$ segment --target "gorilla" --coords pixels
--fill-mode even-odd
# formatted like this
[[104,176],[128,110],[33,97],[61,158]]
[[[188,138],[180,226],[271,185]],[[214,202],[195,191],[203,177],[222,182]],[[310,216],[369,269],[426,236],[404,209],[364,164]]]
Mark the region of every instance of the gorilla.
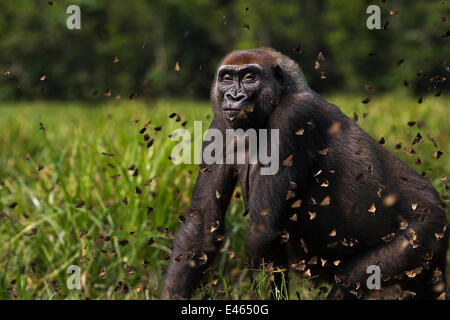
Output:
[[250,216],[248,239],[248,257],[250,265],[257,268],[262,262],[297,272],[316,281],[328,281],[333,284],[327,299],[354,299],[363,297],[368,292],[368,271],[378,267],[382,286],[398,283],[411,299],[446,299],[445,269],[448,240],[446,209],[437,192],[427,180],[386,150],[334,105],[327,102],[309,88],[298,65],[289,58],[270,48],[233,51],[223,59],[215,74],[211,91],[211,100],[214,116],[210,128],[224,132],[228,129],[279,129],[279,170],[274,175],[262,175],[260,163],[228,164],[202,164],[194,189],[190,208],[177,234],[161,294],[161,298],[188,299],[220,248],[225,229],[224,216],[238,179],[241,185],[245,207]]

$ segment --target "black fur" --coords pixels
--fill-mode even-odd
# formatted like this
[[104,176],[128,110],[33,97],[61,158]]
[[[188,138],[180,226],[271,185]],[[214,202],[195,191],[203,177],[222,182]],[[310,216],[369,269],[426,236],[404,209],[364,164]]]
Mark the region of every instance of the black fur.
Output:
[[[271,66],[264,68],[264,79],[255,104],[254,113],[238,126],[252,127],[251,123],[258,123],[258,127],[280,129],[280,162],[292,155],[292,166],[281,165],[277,174],[264,176],[258,173],[258,165],[209,165],[200,171],[194,190],[190,215],[179,230],[161,297],[178,299],[189,298],[203,271],[210,265],[220,245],[216,238],[224,233],[224,216],[237,179],[242,185],[245,203],[251,217],[248,247],[250,261],[257,266],[262,259],[287,268],[305,259],[307,274],[314,278],[332,281],[334,285],[328,297],[335,299],[360,297],[366,286],[368,265],[379,265],[384,284],[399,280],[404,289],[415,292],[416,298],[431,299],[440,296],[445,290],[445,270],[448,235],[446,214],[437,193],[429,182],[381,146],[335,106],[325,101],[307,86],[299,68],[292,60],[271,49],[261,49],[234,53],[270,54],[276,62]],[[222,131],[237,126],[227,119],[222,111],[223,95],[217,92],[217,74],[211,90],[211,100],[215,116],[211,126]],[[405,273],[419,267],[414,278]],[[291,206],[299,199],[302,203],[298,209]],[[317,257],[317,263],[308,264],[313,257]],[[439,241],[435,234],[444,234]],[[281,69],[282,75],[272,72]],[[291,198],[286,200],[289,190]]]

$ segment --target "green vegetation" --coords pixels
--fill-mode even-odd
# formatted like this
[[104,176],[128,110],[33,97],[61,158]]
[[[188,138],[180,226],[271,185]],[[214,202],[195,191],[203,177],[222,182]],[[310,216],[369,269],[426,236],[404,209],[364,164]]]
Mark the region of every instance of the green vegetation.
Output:
[[[145,104],[139,100],[125,101],[118,100],[94,107],[90,104],[46,102],[11,104],[3,103],[0,108],[0,266],[0,299],[12,298],[31,299],[123,299],[152,299],[158,296],[174,233],[179,222],[178,218],[188,208],[192,189],[198,169],[195,165],[174,165],[168,158],[175,143],[167,136],[184,121],[188,121],[185,128],[192,129],[193,120],[203,120],[205,130],[210,120],[211,111],[207,102],[165,101]],[[329,97],[330,101],[338,105],[351,118],[355,111],[359,116],[358,123],[377,140],[384,136],[386,149],[394,151],[396,143],[402,142],[402,147],[410,147],[418,131],[423,135],[423,143],[413,146],[418,155],[410,155],[403,148],[395,154],[419,172],[423,170],[441,195],[445,195],[443,177],[450,173],[450,164],[448,160],[450,122],[447,112],[450,98],[429,96],[420,105],[414,98],[399,93],[373,98],[369,104],[362,104],[359,96],[340,95]],[[252,272],[246,267],[244,241],[248,217],[242,217],[242,199],[233,199],[226,218],[227,232],[223,251],[216,261],[216,266],[196,294],[196,298],[211,297],[216,299],[257,298],[269,298],[268,290],[272,272],[281,272],[270,267]],[[302,298],[323,298],[323,285],[310,291],[308,280],[294,277],[289,295],[281,288],[278,297],[295,299],[297,290]],[[82,290],[68,290],[65,283],[69,275],[66,271],[69,265],[78,265],[81,269]],[[147,132],[155,143],[148,149],[144,136]],[[173,111],[181,114],[182,122],[168,117]],[[438,160],[432,156],[437,149],[445,151]],[[435,148],[427,135],[434,138],[439,147]],[[423,165],[414,164],[418,157],[423,161]],[[138,133],[150,121],[145,133]],[[417,121],[413,126],[408,126],[408,121]],[[163,125],[161,132],[155,130],[159,125]]]
[[[203,120],[203,130],[212,119],[207,99],[213,74],[221,58],[231,50],[270,46],[298,62],[312,88],[325,95],[351,117],[358,113],[358,123],[377,140],[384,138],[386,147],[419,172],[423,172],[448,203],[449,148],[450,127],[448,85],[450,51],[448,21],[450,14],[448,1],[437,1],[233,0],[135,0],[131,1],[79,0],[40,1],[16,0],[0,2],[0,299],[152,299],[158,296],[174,233],[188,207],[198,169],[196,165],[174,165],[169,157],[175,143],[168,136],[186,121],[186,128],[192,130],[193,120]],[[242,217],[242,199],[233,198],[226,217],[227,231],[223,251],[216,261],[216,266],[195,294],[195,298],[235,299],[268,298],[271,279],[275,270],[269,265],[259,270],[247,270],[244,242],[248,217]],[[280,299],[322,299],[329,284],[312,289],[308,280],[292,277],[290,293],[281,287],[274,295]],[[371,3],[380,6],[383,30],[368,30],[366,9]],[[66,8],[77,4],[81,10],[81,30],[68,30]],[[68,290],[66,283],[70,264],[81,267],[81,290]],[[422,143],[410,146],[419,131],[423,137]],[[169,116],[173,111],[182,116],[181,122]],[[445,153],[438,159],[433,156],[438,149]],[[405,151],[412,146],[417,154]]]
[[[151,0],[116,1],[100,0],[57,0],[53,6],[46,1],[15,0],[0,2],[0,75],[5,71],[11,72],[7,78],[0,77],[0,99],[101,99],[108,88],[112,95],[120,94],[124,98],[135,92],[138,96],[161,97],[194,97],[207,98],[211,78],[219,60],[231,50],[270,46],[291,57],[300,63],[310,84],[321,93],[339,90],[363,92],[365,83],[373,84],[375,92],[383,92],[403,86],[405,80],[411,84],[411,89],[418,97],[430,87],[429,78],[439,75],[448,78],[450,49],[447,33],[450,13],[448,1],[419,1],[303,0]],[[366,25],[366,8],[372,4],[380,5],[382,30],[367,30]],[[66,26],[66,7],[79,4],[81,12],[81,30],[68,30]],[[320,50],[325,58],[319,70],[315,70],[315,60]],[[436,91],[449,89],[448,82],[438,83]],[[426,77],[416,77],[420,69]],[[43,73],[47,76],[45,81],[39,81]],[[180,71],[173,70],[179,61]],[[327,77],[325,81],[321,79],[322,71]],[[403,59],[402,65],[395,64]]]

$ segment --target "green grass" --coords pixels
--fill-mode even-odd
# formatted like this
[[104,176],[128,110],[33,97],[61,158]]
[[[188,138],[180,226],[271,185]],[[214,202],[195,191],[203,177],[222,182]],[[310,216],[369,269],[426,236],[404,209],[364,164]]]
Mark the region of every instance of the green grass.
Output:
[[[161,288],[163,271],[167,264],[173,234],[179,224],[178,217],[188,208],[192,189],[198,170],[196,165],[174,165],[168,158],[175,143],[168,136],[175,129],[181,127],[181,123],[169,118],[169,113],[178,112],[188,122],[185,128],[192,129],[193,120],[204,120],[204,130],[211,120],[205,117],[212,114],[208,102],[163,101],[156,103],[117,101],[99,106],[75,103],[42,102],[0,105],[0,299],[16,298],[23,299],[156,299]],[[404,148],[410,145],[419,130],[424,138],[420,145],[413,145],[418,155],[412,156],[403,150],[394,153],[419,172],[424,171],[440,194],[444,195],[444,182],[440,178],[449,174],[450,164],[448,160],[450,128],[448,112],[449,98],[429,96],[419,105],[415,99],[397,94],[373,99],[368,105],[362,105],[360,97],[340,96],[328,98],[350,116],[356,111],[359,116],[358,123],[376,139],[385,138],[387,150],[393,151],[397,143],[402,142]],[[252,272],[245,265],[245,247],[244,242],[248,217],[242,218],[242,199],[233,199],[226,217],[227,233],[223,251],[216,261],[214,270],[195,294],[195,298],[234,299],[268,299],[272,272],[281,272],[267,268]],[[294,277],[289,294],[282,287],[276,294],[279,299],[297,298],[296,291],[305,299],[321,299],[325,297],[318,288],[310,289],[308,280]],[[78,265],[81,269],[82,290],[67,290],[66,281],[70,275],[65,271],[69,265]],[[150,119],[152,123],[147,130],[155,144],[148,149],[139,132]],[[444,154],[436,160],[432,154],[437,150],[427,136],[433,137]],[[422,128],[408,126],[407,121],[427,121]],[[133,165],[138,169],[138,176],[133,176],[134,171],[127,169]],[[423,165],[414,164],[418,156],[423,161]],[[153,130],[157,125],[164,125],[160,132]],[[156,177],[149,186],[144,185],[152,177]],[[136,194],[136,186],[142,190],[142,194]],[[39,122],[44,124],[45,130],[40,130]],[[106,157],[101,152],[115,154]],[[152,207],[154,211],[148,214],[148,207]],[[122,201],[127,196],[128,206]]]

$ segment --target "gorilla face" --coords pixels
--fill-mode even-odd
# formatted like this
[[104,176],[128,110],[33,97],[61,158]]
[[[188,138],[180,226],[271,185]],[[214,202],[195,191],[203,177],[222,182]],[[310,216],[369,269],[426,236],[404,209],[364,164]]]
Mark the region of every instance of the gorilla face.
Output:
[[218,70],[217,77],[217,91],[219,106],[225,117],[234,128],[256,128],[261,126],[270,113],[271,105],[279,93],[279,87],[272,71],[273,68],[264,69],[258,64],[247,64],[238,66],[232,65],[224,65]]

